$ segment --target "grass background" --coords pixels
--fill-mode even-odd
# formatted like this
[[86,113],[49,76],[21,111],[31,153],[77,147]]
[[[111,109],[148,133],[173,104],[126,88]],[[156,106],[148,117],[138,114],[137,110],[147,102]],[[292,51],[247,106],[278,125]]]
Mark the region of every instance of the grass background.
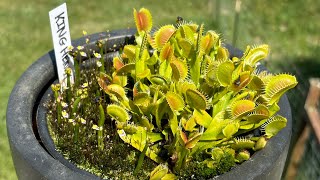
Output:
[[[265,62],[266,66],[274,72],[286,71],[297,75],[300,83],[297,89],[289,94],[292,104],[295,119],[294,126],[294,141],[306,119],[303,106],[308,86],[308,78],[312,76],[320,76],[320,32],[320,1],[316,0],[262,0],[258,1],[242,0],[241,12],[239,18],[237,42],[236,46],[244,50],[247,44],[257,44],[266,43],[270,45],[271,51],[269,58]],[[17,79],[34,61],[47,52],[52,49],[52,43],[48,12],[65,1],[61,0],[13,0],[0,0],[0,7],[0,180],[17,179],[11,158],[6,132],[6,108],[9,95]],[[83,29],[91,33],[130,27],[134,27],[132,12],[133,8],[147,7],[154,16],[154,27],[175,22],[177,16],[181,16],[186,20],[191,20],[198,23],[204,23],[207,30],[214,28],[223,35],[225,42],[232,43],[233,33],[234,6],[235,1],[230,0],[220,1],[220,7],[219,24],[217,24],[216,0],[177,0],[173,1],[165,0],[152,1],[148,0],[133,1],[117,0],[67,0],[72,40],[80,37]]]

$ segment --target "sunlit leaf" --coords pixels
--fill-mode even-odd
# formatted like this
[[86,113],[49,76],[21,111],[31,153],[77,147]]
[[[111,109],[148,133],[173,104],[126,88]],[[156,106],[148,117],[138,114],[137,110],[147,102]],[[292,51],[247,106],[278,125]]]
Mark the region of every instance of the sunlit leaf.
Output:
[[250,156],[250,152],[246,150],[242,150],[235,156],[237,157],[235,157],[238,163],[243,163],[241,162],[245,161],[249,160]]
[[161,62],[165,61],[169,61],[172,60],[172,59],[174,55],[174,48],[169,42],[165,44],[162,49],[161,49],[159,58],[161,61]]
[[233,102],[233,104],[231,105],[231,109],[232,117],[236,119],[237,118],[241,117],[253,111],[255,107],[255,103],[253,101],[247,100],[240,100]]
[[138,105],[139,106],[148,106],[149,104],[151,99],[150,98],[148,93],[144,92],[141,92],[137,93],[134,97],[134,101],[133,99],[134,104]]
[[191,117],[187,120],[185,125],[184,128],[186,131],[193,131],[196,125],[197,125],[195,119],[193,115],[192,117]]
[[233,78],[232,83],[232,87],[231,85],[232,90],[236,91],[240,91],[243,88],[249,84],[252,78],[251,73],[250,71],[243,71],[245,72],[241,72],[238,76],[237,74],[236,78]]
[[255,151],[261,150],[262,149],[266,146],[267,142],[267,139],[263,136],[261,136],[256,143],[253,149]]
[[113,119],[120,122],[125,122],[129,120],[130,118],[130,117],[127,111],[122,107],[118,105],[114,104],[111,104],[107,106],[106,110],[108,115]]
[[126,93],[123,87],[117,84],[112,84],[108,85],[105,92],[108,94],[113,95],[122,100],[127,100]]
[[108,75],[102,72],[101,71],[98,77],[97,76],[97,81],[101,89],[105,91],[103,92],[107,92],[107,86],[112,82],[112,78]]
[[185,105],[183,98],[178,94],[173,92],[170,92],[170,91],[166,93],[166,99],[172,111],[180,111],[184,109]]
[[231,123],[226,126],[222,131],[224,135],[226,138],[231,138],[237,131],[238,133],[239,125],[240,127],[239,123],[235,122],[236,123]]
[[160,85],[162,86],[167,85],[168,82],[167,82],[166,78],[160,75],[151,75],[150,79],[149,79],[152,84]]
[[129,45],[131,44],[124,46],[123,50],[123,54],[124,54],[126,58],[131,59],[129,60],[133,61],[135,57],[136,49],[137,47],[133,45]]
[[193,116],[192,116],[197,124],[198,124],[205,127],[206,128],[208,128],[209,124],[210,125],[213,118],[204,110],[199,110],[195,109],[193,113]]
[[191,149],[196,146],[196,145],[200,139],[202,134],[201,133],[197,133],[195,134],[191,137],[189,137],[189,138],[185,145],[186,148]]
[[152,18],[151,14],[148,9],[142,8],[141,8],[138,13],[135,8],[134,11],[134,18],[137,30],[138,30],[138,32],[144,31],[149,32],[151,30],[152,26]]
[[169,170],[167,166],[163,164],[161,164],[157,166],[150,174],[150,180],[160,180],[164,177],[165,177],[166,174],[168,174]]
[[265,85],[261,78],[259,76],[253,75],[252,78],[251,82],[248,84],[248,87],[253,90],[260,91],[262,91],[265,87]]
[[234,65],[231,61],[227,61],[222,63],[217,67],[216,73],[216,77],[220,84],[220,85],[225,87],[231,84],[232,77],[232,73],[234,69]]
[[183,80],[187,77],[188,73],[188,68],[186,62],[179,60],[174,60],[170,62],[170,65],[172,69],[172,79],[176,81]]
[[157,47],[158,48],[160,49],[161,48],[166,44],[174,33],[176,29],[175,28],[173,25],[165,25],[167,26],[162,26],[155,34],[155,43]]
[[219,47],[217,52],[216,59],[219,61],[224,61],[228,59],[229,57],[229,53],[228,49],[227,49],[224,47]]
[[272,104],[279,101],[280,97],[288,90],[296,86],[297,85],[297,81],[295,76],[290,75],[286,74],[278,74],[280,75],[273,76],[267,84],[265,90],[266,96],[269,100],[269,104]]
[[279,115],[277,115],[269,119],[268,120],[266,123],[261,126],[262,128],[265,132],[267,137],[270,138],[277,134],[278,132],[286,126],[287,120],[287,119]]
[[232,148],[236,150],[243,149],[250,149],[254,147],[255,143],[255,142],[245,138],[238,138],[234,140],[234,144],[231,145]]
[[122,66],[122,67],[117,70],[117,74],[122,75],[127,74],[125,73],[129,73],[135,69],[135,64],[133,63],[128,63],[130,64],[126,64]]
[[117,72],[121,67],[125,66],[124,65],[121,59],[117,56],[113,58],[113,66]]
[[182,55],[186,58],[189,58],[192,53],[193,47],[193,45],[191,41],[187,39],[181,39],[177,42],[179,42],[180,47],[182,51]]
[[197,90],[189,89],[186,92],[187,101],[188,105],[189,105],[194,108],[196,109],[205,110],[207,105],[206,101],[206,97],[198,91]]
[[264,119],[266,119],[270,116],[268,108],[264,105],[260,104],[261,105],[258,105],[252,113],[248,115],[246,119],[247,119],[248,122],[253,123],[257,123]]
[[266,58],[268,54],[269,50],[268,45],[266,45],[265,44],[253,48],[247,47],[250,48],[243,57],[245,63],[250,65],[253,66],[260,60]]

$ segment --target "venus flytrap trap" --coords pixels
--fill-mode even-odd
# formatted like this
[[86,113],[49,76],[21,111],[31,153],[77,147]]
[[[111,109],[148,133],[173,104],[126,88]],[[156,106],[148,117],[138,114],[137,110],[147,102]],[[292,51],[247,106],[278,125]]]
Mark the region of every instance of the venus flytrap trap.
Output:
[[[222,46],[220,35],[211,30],[205,32],[203,24],[199,25],[179,19],[175,25],[165,25],[157,29],[152,29],[153,22],[151,14],[147,9],[143,8],[138,11],[134,9],[133,13],[137,31],[135,38],[135,44],[128,44],[123,47],[119,56],[114,57],[112,61],[107,61],[104,55],[104,41],[96,42],[101,52],[96,52],[81,47],[73,48],[71,53],[75,59],[75,85],[69,83],[65,91],[59,92],[59,85],[53,85],[52,89],[54,93],[54,119],[59,124],[53,126],[64,126],[64,114],[68,114],[72,120],[73,130],[70,134],[63,132],[67,139],[71,136],[78,149],[62,151],[72,156],[70,152],[86,152],[79,161],[85,164],[97,162],[98,166],[91,164],[87,166],[97,172],[103,177],[114,177],[119,175],[110,173],[114,167],[102,163],[113,158],[114,152],[112,148],[116,149],[126,144],[130,146],[129,150],[118,149],[124,153],[123,160],[134,162],[126,169],[120,165],[116,166],[132,172],[121,178],[132,178],[136,176],[153,179],[196,178],[208,178],[225,172],[235,165],[249,159],[254,152],[262,149],[273,136],[286,126],[286,118],[276,114],[279,110],[278,102],[283,94],[297,84],[296,78],[292,75],[284,74],[273,75],[258,68],[257,64],[268,55],[269,49],[268,45],[248,46],[242,57],[230,57],[229,50]],[[81,68],[85,61],[94,61],[95,66],[90,68]],[[64,110],[61,102],[64,98],[69,106]],[[132,152],[140,151],[133,160]],[[91,141],[85,142],[87,136]],[[149,166],[149,174],[145,174]]]

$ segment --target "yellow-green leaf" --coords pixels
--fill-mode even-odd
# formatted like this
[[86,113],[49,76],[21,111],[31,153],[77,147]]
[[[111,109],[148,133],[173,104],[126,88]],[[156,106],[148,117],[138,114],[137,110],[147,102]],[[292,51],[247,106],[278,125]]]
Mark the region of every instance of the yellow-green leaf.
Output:
[[122,66],[122,67],[117,70],[117,74],[122,75],[128,73],[129,73],[133,70],[135,69],[135,64],[133,63],[128,63],[130,64],[126,64]]
[[97,76],[97,81],[101,89],[105,91],[103,92],[107,92],[107,86],[112,82],[112,78],[108,75],[102,72],[101,71],[98,77]]
[[267,142],[267,139],[263,136],[261,136],[257,141],[253,149],[255,151],[261,150],[262,149],[266,146]]
[[267,137],[270,138],[277,134],[278,132],[286,126],[287,120],[287,119],[279,115],[277,115],[269,119],[268,120],[266,123],[261,126],[262,128],[265,132]]
[[125,122],[129,120],[130,118],[130,117],[127,111],[122,107],[118,105],[114,104],[109,104],[111,105],[108,105],[106,110],[108,115],[113,119],[120,122]]
[[127,76],[117,75],[116,71],[115,73],[114,71],[112,75],[113,76],[112,83],[117,84],[123,87],[127,85]]
[[175,136],[177,132],[180,128],[179,129],[179,124],[177,116],[175,113],[169,112],[169,124],[172,134]]
[[197,125],[195,120],[194,116],[190,117],[186,122],[184,128],[186,131],[193,131],[196,125]]
[[163,178],[162,176],[161,180],[174,180],[178,178],[173,174],[169,173],[170,174],[166,174]]
[[236,119],[242,117],[247,114],[253,111],[255,107],[255,103],[253,101],[247,100],[239,100],[234,102],[233,102],[231,106],[231,113],[233,118]]
[[206,127],[204,128],[208,128],[213,118],[204,110],[199,110],[195,109],[193,113],[193,116],[191,116],[195,119],[196,123],[200,125]]
[[121,67],[125,66],[124,65],[121,59],[117,56],[113,58],[113,66],[117,72]]
[[251,82],[248,84],[248,87],[253,90],[259,91],[259,92],[263,90],[265,88],[265,84],[264,83],[260,77],[256,75],[253,75],[252,78]]
[[108,85],[105,92],[110,95],[113,95],[122,100],[127,100],[126,93],[123,87],[117,84],[112,84]]
[[185,105],[183,98],[178,94],[170,91],[166,93],[166,99],[172,111],[179,111],[183,110],[183,109]]
[[130,60],[131,61],[133,61],[135,57],[136,49],[137,47],[133,45],[129,44],[129,45],[124,46],[123,51],[124,56]]
[[232,73],[234,69],[235,68],[233,63],[230,61],[226,61],[222,63],[217,67],[216,73],[216,77],[219,82],[221,86],[225,87],[231,84],[232,77]]
[[222,131],[225,137],[227,138],[231,138],[234,134],[238,132],[239,126],[240,126],[239,123],[235,122],[236,123],[231,123],[226,126]]
[[150,104],[150,100],[151,100],[148,93],[144,92],[140,92],[138,93],[134,96],[134,100],[133,101],[135,105],[140,106],[148,106]]
[[213,38],[211,34],[209,33],[205,34],[207,35],[201,37],[200,48],[200,50],[207,54],[209,54],[211,50],[214,45],[214,43],[215,43]]
[[174,46],[172,46],[169,42],[165,44],[162,49],[161,49],[159,58],[161,62],[166,61],[171,61],[174,55]]
[[172,69],[170,65],[170,62],[168,61],[163,61],[160,65],[159,70],[159,74],[164,77],[170,79],[172,75]]
[[148,9],[142,8],[141,8],[138,13],[135,8],[134,11],[134,18],[137,30],[138,30],[138,32],[144,31],[149,32],[151,30],[152,26],[152,18],[151,14]]
[[148,142],[153,143],[157,142],[163,139],[162,134],[161,133],[157,133],[147,132],[147,136]]
[[265,105],[261,104],[257,106],[253,112],[254,113],[249,114],[247,117],[247,121],[251,123],[259,123],[261,120],[266,119],[268,118],[270,114],[268,109]]
[[235,156],[237,157],[235,157],[238,163],[241,163],[245,161],[249,160],[250,156],[250,152],[246,150],[242,150]]
[[266,58],[268,54],[269,50],[268,45],[264,44],[265,45],[262,45],[255,47],[251,49],[249,45],[249,47],[246,47],[250,49],[250,50],[247,49],[246,53],[243,58],[244,58],[245,65],[246,64],[248,64],[252,66],[255,66],[256,63],[262,59]]
[[266,95],[266,96],[269,100],[269,105],[270,105],[276,102],[277,103],[282,95],[287,91],[292,88],[296,86],[298,82],[297,83],[296,77],[291,75],[285,74],[278,74],[280,75],[273,76],[266,85],[265,91]]
[[231,145],[232,148],[236,150],[245,149],[250,149],[254,147],[255,143],[255,142],[245,138],[239,138],[234,140],[234,144]]
[[170,65],[172,69],[172,79],[176,81],[183,80],[187,77],[188,73],[188,70],[187,63],[183,61],[179,60],[174,60],[170,62]]
[[190,106],[196,109],[205,110],[207,105],[206,98],[205,96],[198,91],[193,89],[188,89],[186,92],[187,101]]
[[239,91],[243,88],[249,84],[252,78],[251,72],[249,71],[245,71],[233,77],[231,89],[234,91]]
[[155,34],[155,43],[158,49],[161,49],[169,40],[176,30],[174,26],[172,25],[165,25],[167,26],[162,26]]
[[165,77],[158,75],[151,75],[150,79],[149,79],[152,84],[161,85],[161,86],[166,85],[167,85],[167,81]]
[[[129,144],[133,147],[142,152],[146,144],[147,140],[147,134],[146,130],[142,127],[140,126],[135,127],[137,128],[136,132],[133,134],[128,134],[122,129],[117,130],[117,132],[119,136],[124,142]],[[159,152],[156,152],[152,149],[148,147],[146,152],[145,155],[151,159],[158,163],[162,163],[164,161],[156,154]],[[158,145],[153,145],[156,146]]]
[[189,138],[185,145],[186,148],[191,149],[196,146],[196,145],[200,139],[202,134],[201,133],[197,133],[195,134],[191,137],[189,137]]
[[150,174],[150,180],[161,180],[169,171],[168,167],[167,166],[163,164],[159,164]]
[[219,61],[224,61],[228,59],[229,57],[229,52],[226,48],[222,47],[219,47],[217,52],[216,59]]
[[189,56],[193,53],[192,52],[193,45],[191,41],[186,39],[179,39],[179,44],[182,51],[182,55],[186,58],[191,57]]

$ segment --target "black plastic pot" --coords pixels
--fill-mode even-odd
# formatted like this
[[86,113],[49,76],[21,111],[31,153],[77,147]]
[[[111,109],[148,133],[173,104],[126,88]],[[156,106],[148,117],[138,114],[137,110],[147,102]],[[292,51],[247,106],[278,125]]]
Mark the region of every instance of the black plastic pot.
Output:
[[[36,116],[39,105],[44,93],[57,77],[55,66],[55,62],[54,51],[50,51],[34,63],[20,78],[16,84],[12,92],[8,103],[7,114],[7,128],[10,146],[17,175],[19,179],[76,179],[99,179],[99,178],[72,165],[59,154],[53,154],[54,148],[45,147],[42,143],[45,138],[39,138],[36,121],[40,121],[45,122],[45,115],[41,109]],[[287,154],[290,143],[292,123],[291,111],[289,103],[285,95],[279,102],[281,109],[279,113],[288,119],[287,126],[269,141],[264,149],[255,153],[249,160],[237,166],[230,171],[216,178],[219,179],[235,179],[239,180],[256,179],[280,179],[281,177]],[[110,52],[115,51],[117,47],[120,47],[127,43],[133,42],[135,30],[129,29],[127,30],[114,31],[109,33],[99,33],[91,35],[90,38],[93,43],[88,45],[90,49],[94,47],[94,42],[100,39],[108,39],[106,46]],[[241,51],[235,49],[230,46],[226,45],[230,52],[231,56],[242,56]],[[85,37],[72,42],[73,46],[85,45]],[[43,144],[51,144],[46,142]]]

